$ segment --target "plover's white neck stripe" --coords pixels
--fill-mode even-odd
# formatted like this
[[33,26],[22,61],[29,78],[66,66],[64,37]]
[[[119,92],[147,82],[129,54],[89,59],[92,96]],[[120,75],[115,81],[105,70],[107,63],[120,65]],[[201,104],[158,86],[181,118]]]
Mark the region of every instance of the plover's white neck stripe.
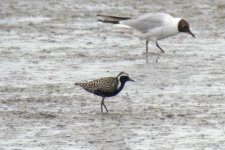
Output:
[[117,77],[118,81],[117,89],[119,89],[122,85],[120,79],[122,76],[128,76],[128,74],[123,72],[124,73],[122,73]]
[[128,76],[128,74],[127,73],[123,73],[118,76],[118,80],[120,81],[120,78],[123,76]]
[[121,83],[122,82],[118,81],[117,90],[121,87]]

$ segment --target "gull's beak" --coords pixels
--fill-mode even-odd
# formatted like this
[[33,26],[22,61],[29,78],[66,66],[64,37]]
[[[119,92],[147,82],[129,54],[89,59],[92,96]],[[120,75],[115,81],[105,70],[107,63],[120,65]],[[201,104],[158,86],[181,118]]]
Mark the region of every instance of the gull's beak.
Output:
[[190,30],[187,32],[195,38],[195,36]]
[[133,79],[129,78],[129,81],[135,82]]

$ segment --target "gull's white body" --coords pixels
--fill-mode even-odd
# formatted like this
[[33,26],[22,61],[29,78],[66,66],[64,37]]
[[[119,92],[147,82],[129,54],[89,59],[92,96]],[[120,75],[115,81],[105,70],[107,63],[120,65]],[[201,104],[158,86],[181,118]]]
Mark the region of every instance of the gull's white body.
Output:
[[155,41],[166,38],[172,36],[177,35],[175,34],[179,33],[178,26],[178,24],[181,19],[182,18],[175,18],[168,14],[162,13],[151,13],[136,17],[138,18],[133,18],[126,20],[120,21],[119,24],[116,25],[116,27],[133,29],[135,31],[132,33],[138,36],[142,39],[144,39],[148,41]]

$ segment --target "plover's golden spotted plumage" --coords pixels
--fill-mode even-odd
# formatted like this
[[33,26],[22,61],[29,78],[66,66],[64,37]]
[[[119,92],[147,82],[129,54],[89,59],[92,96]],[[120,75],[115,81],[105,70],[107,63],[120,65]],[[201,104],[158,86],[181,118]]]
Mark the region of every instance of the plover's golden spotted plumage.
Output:
[[102,97],[101,105],[101,112],[103,112],[103,108],[102,106],[104,106],[107,112],[108,112],[107,108],[104,103],[105,96],[106,97],[111,97],[116,95],[122,90],[124,86],[127,81],[135,81],[131,79],[130,79],[127,73],[123,72],[120,72],[117,77],[107,77],[98,79],[84,83],[75,83],[75,85],[77,85],[81,87],[87,91],[94,94]]

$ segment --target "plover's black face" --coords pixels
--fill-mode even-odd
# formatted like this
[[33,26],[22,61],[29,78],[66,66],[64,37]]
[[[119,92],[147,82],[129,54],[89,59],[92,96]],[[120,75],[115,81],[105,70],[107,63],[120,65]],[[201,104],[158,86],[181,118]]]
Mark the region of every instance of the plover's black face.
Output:
[[182,19],[181,19],[178,24],[178,28],[179,32],[183,32],[188,33],[191,35],[195,38],[195,36],[190,30],[189,24],[186,20]]
[[123,72],[121,72],[118,76],[118,80],[122,83],[124,83],[128,81],[130,81],[134,82],[134,80],[129,77],[127,73]]

